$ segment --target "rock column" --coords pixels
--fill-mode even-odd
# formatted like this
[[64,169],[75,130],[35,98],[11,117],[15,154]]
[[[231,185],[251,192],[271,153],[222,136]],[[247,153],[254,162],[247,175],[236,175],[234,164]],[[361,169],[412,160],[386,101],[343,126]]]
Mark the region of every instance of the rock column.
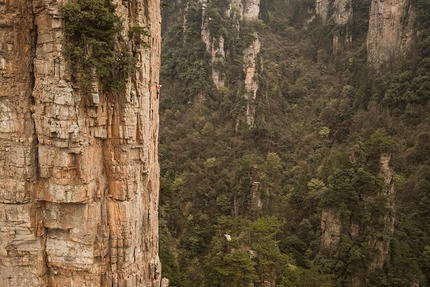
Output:
[[[153,286],[153,270],[161,271],[158,256],[158,227],[157,214],[159,183],[159,171],[157,153],[158,123],[158,97],[156,91],[160,62],[160,24],[159,1],[114,1],[117,6],[116,12],[122,19],[125,29],[119,37],[119,44],[133,53],[138,60],[138,68],[134,77],[129,79],[124,90],[116,94],[106,94],[95,78],[91,95],[84,94],[72,83],[67,64],[61,51],[64,40],[61,6],[67,1],[40,0],[36,1],[0,1],[0,39],[3,44],[0,56],[1,77],[0,104],[1,113],[0,136],[1,145],[0,156],[0,245],[0,286]],[[147,28],[151,36],[146,39],[151,48],[138,45],[128,38],[128,31],[135,26]]]

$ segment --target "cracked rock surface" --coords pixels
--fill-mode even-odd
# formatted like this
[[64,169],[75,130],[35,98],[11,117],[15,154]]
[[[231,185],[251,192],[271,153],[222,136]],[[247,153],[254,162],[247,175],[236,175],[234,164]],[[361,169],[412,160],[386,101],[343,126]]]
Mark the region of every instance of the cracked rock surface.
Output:
[[[133,1],[115,0],[116,12],[122,19],[124,30],[119,40],[138,60],[138,68],[133,79],[128,80],[123,91],[114,97],[98,89],[88,97],[72,84],[66,61],[62,53],[64,37],[61,7],[67,0],[0,0],[0,286],[154,286],[154,271],[162,272],[158,257],[158,213],[159,171],[157,154],[158,136],[158,99],[156,91],[160,61],[160,1],[137,0]],[[146,40],[151,48],[140,46],[127,38],[128,30],[136,26],[146,27],[150,35]],[[96,82],[92,85],[98,87],[100,83]]]

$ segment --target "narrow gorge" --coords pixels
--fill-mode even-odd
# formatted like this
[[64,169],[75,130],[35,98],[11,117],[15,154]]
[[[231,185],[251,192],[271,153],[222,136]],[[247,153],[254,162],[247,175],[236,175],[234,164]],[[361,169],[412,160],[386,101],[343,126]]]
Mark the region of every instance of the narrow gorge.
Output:
[[164,95],[160,100],[160,241],[160,255],[165,275],[171,279],[171,286],[296,286],[391,286],[430,286],[429,208],[430,154],[427,142],[430,132],[428,106],[430,102],[430,51],[428,47],[430,36],[429,0],[397,1],[363,0],[218,0],[166,1],[162,9],[163,58],[160,74]]

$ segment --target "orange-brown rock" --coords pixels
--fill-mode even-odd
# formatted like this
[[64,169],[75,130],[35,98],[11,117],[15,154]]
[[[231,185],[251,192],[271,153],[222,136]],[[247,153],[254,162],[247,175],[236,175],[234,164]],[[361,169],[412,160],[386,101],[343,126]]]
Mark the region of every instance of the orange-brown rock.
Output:
[[[61,7],[67,0],[0,0],[0,242],[0,286],[155,286],[153,274],[162,272],[158,257],[158,227],[157,214],[159,183],[159,171],[157,153],[158,123],[158,97],[156,91],[160,61],[160,1],[134,0],[116,0],[111,2],[117,5],[116,12],[122,19],[124,30],[119,38],[138,59],[138,68],[134,77],[125,82],[126,88],[116,96],[103,93],[97,80],[93,83],[94,89],[91,95],[82,94],[72,83],[67,64],[62,52],[64,37]],[[128,30],[135,26],[146,26],[151,36],[146,39],[151,48],[146,48],[128,39]]]

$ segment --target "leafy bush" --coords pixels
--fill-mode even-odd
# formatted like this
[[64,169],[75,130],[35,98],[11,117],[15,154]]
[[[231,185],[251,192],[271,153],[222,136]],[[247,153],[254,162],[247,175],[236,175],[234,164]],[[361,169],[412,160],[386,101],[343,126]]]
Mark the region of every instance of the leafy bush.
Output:
[[[85,92],[89,92],[91,82],[96,75],[99,78],[105,90],[110,91],[120,91],[124,86],[124,80],[131,76],[136,67],[136,58],[128,51],[120,49],[116,36],[123,30],[120,17],[115,14],[115,6],[107,0],[79,0],[76,2],[71,2],[64,5],[63,9],[65,24],[65,29],[66,43],[64,49],[64,53],[69,63],[74,79]],[[138,44],[141,44],[140,35],[148,36],[149,35],[144,27],[137,27],[131,30],[134,37],[139,40]]]

